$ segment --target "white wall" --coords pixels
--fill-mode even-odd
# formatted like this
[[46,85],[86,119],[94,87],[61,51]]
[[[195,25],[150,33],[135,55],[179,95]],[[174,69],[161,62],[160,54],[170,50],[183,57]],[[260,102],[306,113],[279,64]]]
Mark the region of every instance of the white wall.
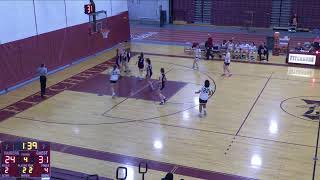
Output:
[[[88,15],[84,14],[84,5],[89,4],[90,0],[34,0],[34,5],[32,0],[0,0],[0,8],[1,6],[0,16],[2,19],[0,30],[0,42],[1,44],[37,35],[36,26],[38,29],[38,34],[45,33],[72,26],[89,22],[89,18]],[[96,11],[102,10],[106,10],[108,17],[116,15],[122,12],[128,11],[128,7],[127,0],[94,0],[96,7]],[[35,16],[37,20],[37,27],[35,23]]]
[[67,19],[67,23],[68,27],[88,22],[88,15],[84,14],[84,6],[86,3],[87,5],[89,1],[87,0],[66,0]]
[[37,21],[38,33],[41,34],[60,29],[65,28],[67,27],[66,22],[66,18],[64,0],[35,0],[35,5]]
[[36,35],[36,31],[34,15],[34,9],[32,0],[0,0],[0,5],[1,9],[0,13],[0,17],[2,17],[0,29],[0,42],[1,44],[17,40]]
[[138,20],[141,18],[146,18],[155,19],[159,20],[160,15],[159,10],[159,6],[162,5],[162,10],[168,11],[167,12],[167,21],[168,23],[169,15],[169,0],[126,0],[128,1],[129,17],[132,20]]
[[111,16],[117,15],[118,14],[122,12],[128,11],[128,5],[127,0],[110,0],[112,5],[112,7],[111,5],[112,9]]

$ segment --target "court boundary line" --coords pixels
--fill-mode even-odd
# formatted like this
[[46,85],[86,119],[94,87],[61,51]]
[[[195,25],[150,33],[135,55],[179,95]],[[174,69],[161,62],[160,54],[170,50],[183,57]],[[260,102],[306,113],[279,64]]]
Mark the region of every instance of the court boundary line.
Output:
[[313,160],[314,160],[314,164],[313,171],[312,180],[315,180],[316,168],[317,170],[316,166],[317,168],[318,154],[318,147],[319,147],[318,145],[319,141],[320,125],[320,113],[318,116],[319,119],[318,122],[319,120],[318,124],[317,133],[317,137],[315,149],[315,154]]
[[238,130],[235,135],[235,136],[239,136],[238,135],[240,132],[243,126],[251,113],[256,104],[260,98],[260,97],[264,91],[266,87],[270,81],[273,74],[273,72],[272,72],[268,79],[265,83],[264,86],[255,100],[249,111],[246,116]]
[[[177,128],[188,129],[188,130],[204,132],[217,134],[221,134],[230,136],[234,136],[234,134],[232,133],[223,132],[210,130],[195,128],[190,128],[178,125],[168,124],[164,123],[150,122],[146,121],[142,121],[142,123],[145,123],[159,125],[171,127]],[[312,148],[316,146],[296,143],[283,141],[279,141],[270,139],[267,139],[256,137],[242,135],[238,135],[238,137],[240,137],[250,139],[254,139],[264,141],[273,142],[281,144],[286,144],[291,145],[304,147],[308,147]]]
[[[116,118],[126,120],[128,121],[124,122],[105,123],[89,124],[81,124],[79,125],[87,126],[106,125],[120,124],[129,123],[145,123],[150,124],[159,125],[176,128],[185,129],[193,131],[197,131],[210,133],[227,135],[230,136],[234,136],[234,134],[232,133],[216,131],[203,129],[195,128],[190,128],[182,126],[172,124],[160,123],[148,121],[150,120],[159,119],[157,118],[142,120],[137,120],[126,118],[122,118],[109,116],[105,116],[103,117]],[[298,146],[305,147],[315,147],[315,146],[303,144],[296,143],[284,141],[279,141],[270,139],[266,139],[262,138],[249,136],[243,135],[238,135],[238,137],[246,138],[250,139],[254,139],[264,141],[273,142],[281,144],[285,144]],[[54,122],[50,123],[45,121],[37,120],[31,118],[25,117],[15,116],[14,118],[25,120],[36,121],[36,122],[52,124],[57,124]],[[78,125],[80,124],[75,124],[65,123],[68,125]],[[189,110],[193,108],[193,107],[189,109],[186,110]],[[61,124],[66,124],[64,123],[58,123]]]

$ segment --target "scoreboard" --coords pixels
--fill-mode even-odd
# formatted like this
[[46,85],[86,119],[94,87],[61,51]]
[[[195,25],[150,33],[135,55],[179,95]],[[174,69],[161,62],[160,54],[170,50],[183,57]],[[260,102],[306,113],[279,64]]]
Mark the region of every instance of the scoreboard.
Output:
[[40,178],[50,177],[50,143],[46,142],[27,141],[23,142],[1,142],[1,177],[42,177]]

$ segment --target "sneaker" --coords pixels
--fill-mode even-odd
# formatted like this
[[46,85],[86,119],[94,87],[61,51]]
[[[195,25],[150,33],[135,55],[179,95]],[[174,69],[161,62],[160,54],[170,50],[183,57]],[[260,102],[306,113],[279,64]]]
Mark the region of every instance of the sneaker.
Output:
[[204,110],[204,116],[208,115],[207,114],[206,110],[205,112]]
[[202,118],[203,117],[201,113],[199,113],[199,117]]
[[164,103],[167,102],[167,98],[164,98]]
[[161,101],[159,105],[164,105],[165,103],[163,100],[162,103]]
[[115,98],[115,95],[117,94],[113,93],[112,94],[112,98]]
[[230,73],[229,76],[230,77],[233,75]]

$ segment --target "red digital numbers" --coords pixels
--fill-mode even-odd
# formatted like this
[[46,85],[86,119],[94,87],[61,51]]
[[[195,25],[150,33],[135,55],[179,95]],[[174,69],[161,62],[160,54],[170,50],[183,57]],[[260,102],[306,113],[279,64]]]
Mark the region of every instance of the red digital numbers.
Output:
[[9,167],[5,167],[5,171],[4,172],[5,174],[9,174]]
[[49,168],[43,168],[43,170],[47,173],[49,173]]
[[5,164],[16,163],[16,157],[14,156],[10,156],[6,155],[5,158]]
[[84,10],[85,14],[90,14],[95,12],[95,8],[93,4],[86,4],[88,5],[84,5]]
[[49,157],[47,156],[39,156],[39,164],[41,164],[45,163],[45,164],[49,163]]

